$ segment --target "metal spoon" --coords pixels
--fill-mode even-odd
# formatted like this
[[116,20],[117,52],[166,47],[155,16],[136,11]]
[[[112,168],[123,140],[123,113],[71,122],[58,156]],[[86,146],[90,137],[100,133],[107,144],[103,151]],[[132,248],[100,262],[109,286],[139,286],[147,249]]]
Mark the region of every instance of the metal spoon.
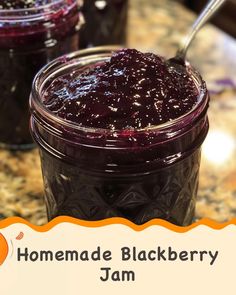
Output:
[[172,62],[180,64],[185,64],[185,62],[187,51],[190,45],[195,37],[197,33],[203,26],[214,14],[222,5],[227,0],[211,0],[205,7],[200,14],[193,24],[191,28],[189,33],[187,35],[182,41],[178,50],[177,51],[176,56],[168,60],[170,61],[168,62]]

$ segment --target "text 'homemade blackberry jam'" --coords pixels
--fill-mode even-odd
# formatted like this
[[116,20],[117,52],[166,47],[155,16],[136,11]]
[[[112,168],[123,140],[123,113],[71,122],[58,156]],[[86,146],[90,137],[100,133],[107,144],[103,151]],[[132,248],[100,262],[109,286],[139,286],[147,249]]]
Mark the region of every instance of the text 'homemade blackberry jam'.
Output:
[[0,84],[0,146],[14,149],[23,148],[27,148],[32,145],[32,141],[29,130],[29,119],[28,100],[33,79],[36,73],[46,64],[53,59],[61,55],[78,49],[78,26],[80,18],[78,0],[2,0],[0,3],[0,73],[1,77]]
[[66,215],[86,220],[99,220],[111,217],[124,217],[139,225],[154,218],[159,218],[167,220],[178,225],[189,225],[193,220],[197,191],[200,160],[200,148],[208,130],[207,112],[209,97],[205,84],[201,77],[191,66],[171,65],[161,57],[150,53],[142,53],[134,49],[117,50],[109,47],[102,47],[76,52],[56,60],[45,67],[35,78],[30,101],[31,109],[31,129],[33,137],[40,147],[41,160],[46,194],[46,201],[49,220],[60,215]]

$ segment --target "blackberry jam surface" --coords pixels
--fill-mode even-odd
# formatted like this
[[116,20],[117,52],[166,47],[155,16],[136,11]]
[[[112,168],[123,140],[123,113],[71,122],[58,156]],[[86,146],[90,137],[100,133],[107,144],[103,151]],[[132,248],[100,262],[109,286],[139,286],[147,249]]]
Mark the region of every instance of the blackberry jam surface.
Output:
[[44,96],[44,103],[47,108],[55,114],[64,119],[69,120],[82,126],[115,130],[137,129],[159,125],[179,117],[190,111],[197,102],[199,94],[198,90],[186,67],[180,65],[176,68],[170,65],[162,58],[151,53],[142,53],[134,49],[124,49],[113,55],[110,60],[82,73],[79,70],[54,80],[47,90]]
[[133,49],[126,49],[112,53],[112,49],[102,48],[76,53],[63,61],[59,59],[42,72],[37,75],[31,97],[31,130],[35,141],[39,144],[45,187],[48,216],[50,220],[59,215],[67,215],[87,220],[97,220],[117,216],[126,218],[137,224],[141,224],[153,218],[161,218],[179,225],[189,225],[193,218],[197,193],[200,158],[200,147],[208,131],[207,107],[209,99],[205,85],[198,73],[191,68],[170,66],[163,58],[149,53],[144,54]]
[[50,0],[36,0],[32,1],[20,0],[4,0],[0,2],[0,73],[1,77],[0,86],[1,95],[0,100],[0,145],[4,147],[15,149],[32,147],[32,140],[29,130],[29,115],[28,100],[33,79],[37,72],[47,63],[51,60],[61,55],[78,49],[78,36],[77,27],[79,20],[78,8],[76,0],[64,0],[60,1]]

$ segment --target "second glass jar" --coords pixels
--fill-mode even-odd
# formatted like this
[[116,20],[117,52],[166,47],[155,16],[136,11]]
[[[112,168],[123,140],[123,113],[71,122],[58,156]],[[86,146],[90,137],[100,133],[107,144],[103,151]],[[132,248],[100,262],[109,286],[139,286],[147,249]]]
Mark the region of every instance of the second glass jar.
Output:
[[78,49],[78,32],[80,20],[79,6],[77,0],[54,0],[47,4],[31,8],[19,9],[4,9],[0,10],[0,73],[1,77],[0,84],[0,90],[1,94],[0,101],[0,146],[12,149],[23,149],[30,148],[33,142],[29,131],[29,119],[28,100],[33,79],[36,73],[48,62],[61,55]]

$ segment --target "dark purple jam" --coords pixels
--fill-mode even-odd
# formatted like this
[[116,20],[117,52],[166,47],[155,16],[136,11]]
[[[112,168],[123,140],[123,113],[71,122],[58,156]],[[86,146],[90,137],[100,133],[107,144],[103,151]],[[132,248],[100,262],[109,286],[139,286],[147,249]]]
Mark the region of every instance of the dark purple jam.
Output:
[[133,49],[123,49],[112,55],[105,50],[106,58],[95,51],[93,56],[89,50],[86,57],[69,58],[50,66],[38,75],[34,85],[31,100],[31,128],[33,136],[39,145],[45,186],[48,215],[49,220],[59,215],[67,215],[86,220],[98,220],[110,217],[124,217],[139,225],[154,218],[161,218],[179,225],[187,225],[192,222],[197,194],[200,159],[200,147],[208,131],[207,107],[209,98],[204,83],[199,75],[192,68],[171,64],[160,57],[150,53],[144,54]]
[[61,55],[78,49],[78,36],[77,27],[79,20],[78,8],[76,0],[59,1],[51,0],[5,0],[0,2],[0,74],[1,78],[0,83],[0,145],[14,149],[31,147],[32,143],[32,139],[29,132],[29,119],[28,100],[33,79],[36,73],[46,64],[51,60]]
[[110,60],[86,71],[81,74],[80,70],[74,72],[54,80],[44,95],[44,103],[47,108],[55,114],[60,117],[78,124],[82,126],[115,130],[126,130],[139,129],[159,125],[179,117],[190,111],[198,101],[199,92],[192,78],[189,74],[185,66],[172,67],[162,57],[149,53],[144,54],[134,49],[123,49],[112,56]]

